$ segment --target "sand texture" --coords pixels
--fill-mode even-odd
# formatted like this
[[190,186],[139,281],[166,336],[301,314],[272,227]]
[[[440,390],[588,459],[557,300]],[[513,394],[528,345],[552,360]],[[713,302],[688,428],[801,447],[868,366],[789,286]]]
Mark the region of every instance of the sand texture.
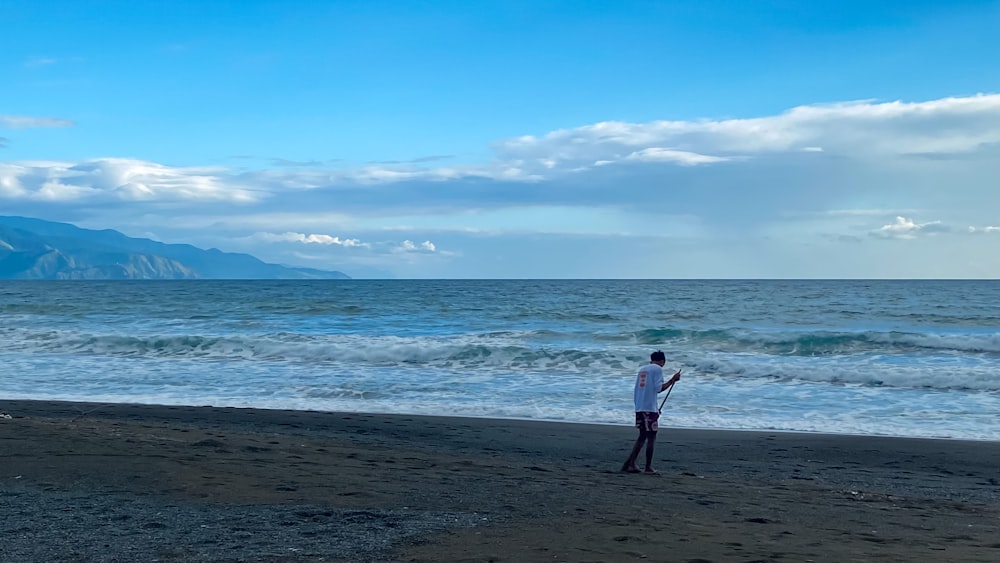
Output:
[[921,561],[1000,562],[1000,443],[785,433],[662,429],[658,443],[656,477],[618,472],[636,434],[630,427],[459,418],[60,402],[0,401],[0,457],[0,562],[249,561],[432,561],[577,562]]

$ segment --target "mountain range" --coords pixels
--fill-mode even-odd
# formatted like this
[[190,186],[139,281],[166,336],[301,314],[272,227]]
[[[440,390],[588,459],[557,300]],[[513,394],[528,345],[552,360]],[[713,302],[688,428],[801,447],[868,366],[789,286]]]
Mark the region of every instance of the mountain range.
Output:
[[147,239],[129,237],[115,230],[89,230],[69,224],[15,216],[0,216],[0,279],[96,280],[131,279],[350,279],[343,272],[286,266],[264,262],[248,254],[222,252],[217,249],[204,250],[188,244],[167,244]]

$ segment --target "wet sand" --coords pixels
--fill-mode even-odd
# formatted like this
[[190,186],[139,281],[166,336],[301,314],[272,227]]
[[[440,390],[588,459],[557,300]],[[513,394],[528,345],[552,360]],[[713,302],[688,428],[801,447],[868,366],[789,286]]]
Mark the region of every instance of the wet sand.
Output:
[[622,561],[734,562],[765,561],[1000,561],[1000,443],[791,433],[661,429],[656,458],[659,476],[634,475],[618,472],[636,434],[631,427],[482,419],[243,409],[0,400],[0,447],[0,561],[405,561],[613,562]]

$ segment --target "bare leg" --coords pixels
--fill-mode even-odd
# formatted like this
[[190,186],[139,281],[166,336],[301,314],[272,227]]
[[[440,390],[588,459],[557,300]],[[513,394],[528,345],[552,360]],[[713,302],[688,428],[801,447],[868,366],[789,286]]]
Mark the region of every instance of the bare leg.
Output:
[[637,438],[629,457],[622,467],[621,471],[633,473],[638,473],[639,471],[635,463],[647,437],[647,433],[641,429],[638,438]]
[[648,474],[657,472],[653,469],[652,464],[657,433],[655,431],[647,433],[647,442],[645,456],[646,463],[644,472]]

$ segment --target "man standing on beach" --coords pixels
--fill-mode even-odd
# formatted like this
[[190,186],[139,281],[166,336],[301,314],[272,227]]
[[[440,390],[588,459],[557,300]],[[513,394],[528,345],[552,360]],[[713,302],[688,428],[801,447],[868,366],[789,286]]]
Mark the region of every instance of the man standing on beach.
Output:
[[622,472],[635,473],[640,472],[635,462],[644,444],[646,445],[644,474],[657,474],[652,466],[652,462],[656,437],[658,429],[659,410],[657,406],[657,394],[672,387],[681,378],[681,370],[677,371],[668,382],[664,383],[662,369],[665,364],[665,354],[659,350],[652,353],[650,357],[650,364],[641,368],[637,374],[634,391],[635,419],[639,434],[628,459],[622,467]]

